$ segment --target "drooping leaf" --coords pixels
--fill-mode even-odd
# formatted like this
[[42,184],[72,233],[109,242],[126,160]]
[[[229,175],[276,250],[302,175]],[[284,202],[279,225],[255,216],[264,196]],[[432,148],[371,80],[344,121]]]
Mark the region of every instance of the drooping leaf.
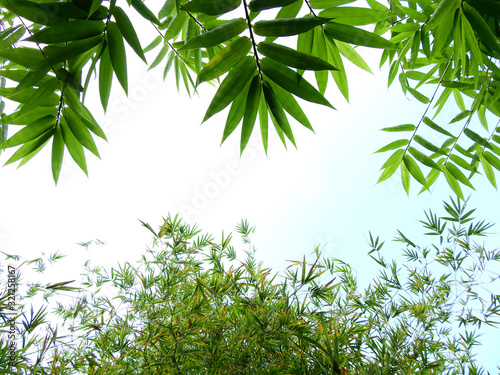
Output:
[[310,130],[314,132],[314,131],[310,122],[300,106],[292,95],[286,90],[275,84],[272,85],[272,86],[275,93],[284,110],[287,112],[300,123]]
[[450,124],[456,122],[457,122],[469,116],[471,112],[468,110],[464,110],[466,111],[463,111],[454,117],[450,122]]
[[457,180],[448,170],[447,165],[449,164],[446,164],[443,170],[446,180],[451,188],[460,199],[464,200],[464,198],[463,193]]
[[268,57],[285,65],[304,70],[339,70],[324,60],[314,56],[300,52],[288,47],[273,43],[263,41],[258,44],[257,48],[259,52]]
[[263,73],[276,83],[286,90],[303,99],[312,102],[324,105],[333,108],[333,106],[325,99],[323,95],[301,76],[297,73],[284,65],[268,58],[264,58],[259,62]]
[[484,151],[483,153],[483,157],[496,169],[500,171],[500,161],[495,155],[488,151]]
[[40,107],[47,98],[54,94],[54,92],[58,87],[58,80],[54,78],[47,81],[43,84],[37,89],[33,91],[29,98],[25,101],[19,112],[19,117],[27,113]]
[[264,81],[263,90],[265,99],[268,107],[271,112],[272,116],[277,123],[279,127],[291,142],[296,148],[296,146],[292,131],[285,113],[270,84],[266,81]]
[[109,21],[107,27],[107,38],[110,58],[112,66],[117,78],[124,90],[127,95],[128,92],[127,65],[126,60],[126,56],[123,38],[116,23],[112,21]]
[[409,195],[411,179],[410,173],[408,169],[407,165],[404,160],[400,162],[401,178],[402,182],[405,192]]
[[261,79],[259,75],[255,75],[251,82],[245,106],[242,128],[240,147],[240,153],[242,153],[246,146],[251,135],[254,125],[256,121],[260,100],[262,89]]
[[254,58],[250,56],[247,56],[241,60],[227,75],[217,91],[204,117],[203,122],[207,120],[212,116],[222,110],[233,101],[238,94],[253,76],[257,68]]
[[267,155],[268,143],[268,119],[269,119],[267,106],[264,95],[261,95],[259,106],[259,120],[262,140],[265,152]]
[[471,184],[469,180],[456,165],[455,166],[452,162],[448,161],[445,166],[446,170],[458,181],[467,186],[473,189],[474,189],[473,185]]
[[429,118],[426,115],[423,120],[424,123],[434,130],[449,137],[451,137],[455,138],[452,134],[435,123]]
[[147,20],[157,25],[161,25],[159,21],[152,11],[148,8],[142,0],[131,0],[130,3],[135,9],[139,14]]
[[433,152],[442,154],[446,154],[447,153],[443,152],[441,148],[436,146],[424,138],[417,134],[414,136],[414,140],[421,145],[427,149]]
[[203,68],[198,75],[197,80],[197,85],[202,82],[209,81],[218,77],[231,69],[240,61],[245,57],[252,47],[252,43],[248,37],[244,36],[237,39],[220,51],[213,57],[210,60]]
[[492,149],[489,143],[486,139],[482,137],[478,134],[468,128],[464,129],[464,131],[465,135],[476,143],[484,147]]
[[33,68],[36,69],[46,69],[65,61],[79,56],[95,47],[103,41],[103,37],[99,35],[94,37],[80,40],[73,41],[64,46],[56,46],[50,45],[44,48],[44,54],[48,57]]
[[109,54],[109,49],[106,47],[101,56],[99,64],[99,91],[101,103],[103,107],[104,111],[108,110],[107,109],[108,102],[111,89],[113,73],[113,68]]
[[451,14],[453,14],[460,4],[460,1],[456,0],[441,0],[439,4],[432,16],[428,21],[426,26],[428,30],[432,30],[443,22]]
[[55,116],[47,115],[27,125],[4,142],[0,145],[0,149],[3,149],[16,146],[33,140],[37,138],[41,135],[45,133],[55,126],[56,121]]
[[51,165],[54,182],[57,184],[62,164],[64,151],[64,141],[62,135],[61,128],[61,124],[56,124],[55,132],[53,137],[52,150]]
[[424,154],[422,152],[411,146],[407,149],[419,162],[431,168],[438,169],[436,170],[441,170],[441,169],[431,158]]
[[100,158],[100,156],[95,143],[86,125],[82,121],[80,117],[70,108],[66,107],[63,111],[66,122],[74,136],[75,136],[82,146],[86,148],[98,157]]
[[145,56],[136,32],[134,27],[128,16],[122,8],[116,6],[113,11],[113,15],[116,21],[116,23],[120,32],[130,46],[143,61],[147,63]]
[[356,52],[354,48],[347,43],[337,40],[335,43],[340,53],[345,57],[351,62],[360,68],[370,73],[373,73],[367,64],[360,55]]
[[410,155],[406,154],[403,157],[403,161],[405,165],[410,173],[421,185],[426,186],[426,180],[420,168],[413,158]]
[[248,82],[246,86],[236,97],[232,103],[227,117],[226,122],[223,133],[221,144],[226,140],[229,135],[233,132],[241,121],[244,115],[245,109],[245,104],[247,99],[250,82]]
[[83,170],[86,175],[88,175],[86,162],[84,153],[83,148],[81,144],[74,135],[68,125],[64,117],[61,117],[60,121],[62,134],[64,142],[70,154],[79,167]]
[[485,155],[481,155],[479,159],[483,167],[484,172],[491,184],[496,188],[497,188],[496,179],[495,174],[492,168],[490,163],[488,161],[484,156]]
[[212,47],[224,42],[238,35],[242,32],[247,28],[247,22],[242,18],[238,18],[229,21],[205,33],[199,35],[189,40],[185,45],[180,48],[180,50],[191,49],[203,47]]
[[23,144],[9,159],[5,164],[6,165],[10,164],[23,158],[26,159],[21,162],[19,166],[21,166],[29,160],[37,153],[38,153],[52,136],[54,133],[54,129],[53,127],[48,130],[36,138]]

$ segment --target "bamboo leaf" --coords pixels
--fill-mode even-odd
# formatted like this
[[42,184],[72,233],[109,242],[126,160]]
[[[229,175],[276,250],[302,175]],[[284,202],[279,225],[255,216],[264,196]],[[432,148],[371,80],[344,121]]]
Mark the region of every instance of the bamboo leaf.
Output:
[[109,49],[105,48],[99,60],[99,92],[101,103],[103,107],[106,112],[109,99],[111,89],[113,74],[113,68],[109,54]]
[[495,155],[488,151],[484,151],[483,154],[483,156],[488,162],[490,164],[496,169],[500,171],[500,161]]
[[285,113],[269,82],[264,81],[263,89],[266,102],[269,109],[272,115],[283,132],[292,143],[296,148],[296,146],[292,131]]
[[406,154],[403,157],[403,161],[405,165],[410,173],[421,185],[425,186],[427,185],[426,180],[421,170],[418,165],[415,161],[410,155]]
[[254,58],[250,56],[247,56],[241,60],[227,75],[217,91],[204,117],[203,122],[207,120],[212,116],[222,110],[233,101],[238,94],[246,85],[256,72],[256,66]]
[[264,95],[261,95],[259,106],[259,120],[260,124],[261,136],[265,152],[267,155],[268,143],[268,111],[267,106]]
[[245,103],[247,98],[250,82],[248,82],[246,86],[236,97],[231,105],[229,112],[227,117],[222,139],[221,144],[225,141],[228,136],[234,131],[242,119],[244,115],[245,109]]
[[495,174],[492,168],[490,163],[488,161],[484,156],[485,155],[481,155],[479,159],[483,167],[484,172],[490,182],[495,188],[496,189],[497,187]]
[[241,0],[193,0],[183,5],[181,5],[181,9],[188,12],[199,12],[214,16],[218,16],[233,10],[239,7],[241,3]]
[[54,128],[52,128],[47,131],[35,139],[31,140],[32,141],[27,142],[16,151],[9,159],[5,164],[6,165],[10,164],[22,158],[26,159],[20,163],[19,167],[26,163],[29,160],[37,153],[38,153],[52,136],[54,133]]
[[81,120],[79,117],[71,108],[65,107],[63,110],[64,115],[67,124],[71,130],[71,131],[81,145],[85,147],[99,158],[100,156],[95,143],[87,127]]
[[487,140],[482,137],[478,134],[468,128],[464,129],[464,131],[465,135],[476,143],[484,147],[491,149],[491,147]]
[[4,142],[0,145],[0,149],[10,148],[33,140],[37,138],[41,135],[45,133],[55,126],[55,116],[47,115],[27,125]]
[[120,32],[130,46],[139,57],[146,63],[147,63],[144,53],[137,35],[133,25],[129,18],[123,9],[117,6],[113,9],[113,15],[115,19],[117,25]]
[[157,25],[160,25],[160,22],[151,10],[149,10],[142,0],[131,0],[129,3],[133,6],[138,13],[147,20]]
[[401,140],[397,140],[390,143],[376,151],[375,153],[379,153],[388,151],[400,148],[401,147],[406,146],[409,142],[409,140],[407,139],[399,139]]
[[324,25],[324,32],[330,37],[348,43],[375,48],[390,49],[399,49],[399,47],[394,44],[375,34],[352,26],[340,24],[333,22],[329,22]]
[[300,75],[286,66],[268,58],[263,58],[259,63],[264,74],[281,87],[293,94],[305,100],[327,106],[331,108],[335,108],[324,98],[325,97]]
[[387,132],[396,132],[411,131],[415,131],[415,125],[411,124],[403,124],[401,125],[400,125],[389,127],[382,128],[381,130]]
[[66,146],[70,154],[79,167],[83,170],[86,175],[88,175],[85,157],[82,145],[77,139],[69,128],[65,118],[61,116],[60,121],[63,139]]
[[409,170],[408,169],[404,160],[400,163],[401,177],[402,182],[405,192],[409,195],[411,179]]
[[248,37],[244,36],[238,38],[220,51],[213,57],[210,60],[199,73],[197,79],[197,85],[202,82],[214,79],[227,72],[243,59],[251,49],[252,43]]
[[248,5],[249,9],[254,12],[262,11],[263,10],[270,9],[278,7],[283,7],[291,4],[296,2],[298,0],[252,0]]
[[37,43],[53,44],[54,43],[68,42],[78,40],[90,38],[102,34],[105,28],[105,24],[101,21],[85,20],[72,20],[65,23],[52,26],[46,27],[27,38],[25,40]]
[[460,4],[460,1],[456,0],[443,0],[439,2],[438,6],[433,14],[427,23],[426,29],[431,30],[435,28],[439,25],[451,14],[453,14]]
[[122,36],[115,22],[109,20],[107,28],[107,36],[110,60],[114,71],[118,79],[126,94],[128,94],[127,65],[126,62],[126,56],[125,49]]
[[445,166],[448,172],[450,172],[453,177],[458,181],[467,186],[473,189],[474,189],[473,185],[471,184],[469,180],[461,171],[457,166],[452,163],[452,162],[448,161]]
[[57,184],[62,164],[64,151],[64,141],[62,135],[61,128],[61,124],[56,124],[54,136],[53,138],[52,149],[51,165],[54,182]]
[[259,75],[255,75],[250,85],[250,86],[245,106],[244,116],[243,120],[241,137],[240,148],[240,153],[242,153],[246,146],[251,135],[257,116],[260,100],[262,89],[261,80]]
[[457,180],[449,171],[448,168],[448,162],[444,167],[443,171],[446,179],[449,185],[454,192],[460,199],[464,200],[464,198],[463,193]]
[[304,70],[338,70],[334,66],[322,59],[312,55],[296,51],[296,50],[288,47],[273,43],[263,41],[258,44],[257,48],[260,53],[268,57],[285,65]]
[[242,18],[238,18],[229,21],[205,33],[199,35],[191,39],[183,46],[179,50],[191,49],[203,47],[213,47],[230,39],[238,35],[242,32],[247,28],[247,22]]
[[457,138],[452,135],[452,134],[441,127],[435,123],[429,118],[428,117],[424,117],[423,122],[427,125],[432,129],[440,133],[449,136],[447,137]]
[[287,36],[300,34],[312,29],[329,21],[329,18],[313,17],[305,17],[301,18],[284,18],[272,20],[259,21],[254,24],[254,31],[257,35],[266,36]]
[[354,7],[339,7],[336,6],[323,10],[317,16],[329,18],[334,18],[336,23],[339,23],[349,25],[365,25],[375,23],[387,19],[391,16],[391,12],[380,10],[376,10],[368,8]]
[[429,157],[418,150],[411,146],[408,149],[411,154],[419,161],[423,164],[431,168],[438,169],[436,170],[441,170],[441,168]]

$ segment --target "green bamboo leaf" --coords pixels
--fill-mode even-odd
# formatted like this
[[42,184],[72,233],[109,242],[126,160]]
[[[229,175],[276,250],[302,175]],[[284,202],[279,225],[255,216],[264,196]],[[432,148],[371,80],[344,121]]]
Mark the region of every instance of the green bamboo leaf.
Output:
[[230,39],[238,35],[242,32],[247,28],[247,22],[242,18],[238,18],[229,21],[205,33],[199,35],[189,40],[185,45],[180,48],[180,50],[191,49],[203,47],[213,47]]
[[264,81],[263,89],[266,102],[269,109],[272,115],[279,127],[291,142],[296,148],[296,146],[292,131],[285,113],[283,108],[280,103],[271,86],[268,81]]
[[305,100],[327,106],[331,108],[335,108],[324,98],[325,97],[300,75],[286,66],[268,58],[263,58],[260,62],[260,66],[264,74],[281,87],[293,94]]
[[460,4],[460,0],[441,0],[438,6],[435,11],[431,17],[428,21],[426,26],[427,30],[431,30],[435,28],[439,25],[442,24],[445,19],[452,14],[453,14]]
[[298,0],[252,0],[248,5],[249,9],[254,12],[256,12],[268,9],[279,7],[283,7],[291,4],[297,1]]
[[387,132],[396,132],[411,131],[415,131],[416,128],[415,125],[411,124],[404,124],[400,125],[389,127],[382,128],[381,130]]
[[416,90],[410,87],[407,87],[408,91],[418,100],[424,104],[428,104],[429,102],[429,98],[427,98],[427,97]]
[[449,154],[449,159],[453,161],[454,163],[458,165],[462,168],[468,171],[473,171],[473,169],[470,163],[469,163],[461,157],[455,154],[451,154],[450,156]]
[[58,87],[58,80],[54,78],[47,81],[43,84],[37,89],[33,91],[32,95],[27,99],[21,108],[19,112],[19,117],[27,113],[40,107],[47,98],[54,94],[54,92]]
[[26,163],[29,160],[37,153],[38,153],[52,136],[54,133],[54,128],[52,128],[47,131],[35,139],[31,140],[32,141],[27,142],[17,150],[5,164],[6,165],[10,164],[22,158],[26,158],[20,163],[19,167]]
[[402,182],[404,189],[408,196],[409,195],[410,187],[411,180],[410,173],[406,165],[404,160],[400,163],[401,177]]
[[103,108],[106,112],[109,99],[111,89],[113,73],[113,68],[109,54],[109,49],[106,47],[101,56],[99,66],[99,91],[101,103]]
[[160,22],[151,10],[149,10],[142,0],[131,0],[131,2],[129,2],[141,16],[153,23],[160,26]]
[[450,137],[455,138],[452,134],[441,127],[435,123],[429,118],[428,117],[424,117],[423,122],[427,125],[432,129],[442,134],[446,135]]
[[260,53],[268,57],[285,65],[304,70],[338,70],[332,65],[320,58],[305,53],[299,52],[291,48],[277,44],[263,41],[258,44],[257,48]]
[[454,117],[450,122],[450,124],[456,122],[457,122],[469,116],[472,113],[468,110],[464,110],[466,111],[463,111]]
[[324,25],[324,32],[330,37],[348,43],[375,48],[390,49],[399,49],[399,47],[394,44],[375,34],[352,26],[340,24],[333,22],[329,22]]
[[374,23],[391,18],[391,13],[387,11],[370,9],[371,8],[349,7],[339,7],[335,6],[321,11],[318,15],[319,17],[332,18],[338,23],[354,26],[355,25],[365,25]]
[[[419,193],[420,194],[430,189],[430,188],[435,182],[441,173],[443,169],[439,170],[435,169],[432,168],[428,174],[426,179],[427,183],[427,185],[422,187],[422,188]],[[443,158],[436,163],[441,167],[445,159]]]
[[491,149],[491,147],[489,143],[486,139],[482,137],[478,134],[471,130],[467,128],[464,130],[465,135],[476,143],[484,147]]
[[52,154],[51,163],[53,178],[55,183],[57,184],[62,164],[64,151],[64,141],[62,135],[61,128],[61,124],[56,124],[55,132],[54,134],[52,146]]
[[67,88],[64,92],[64,96],[66,103],[79,117],[84,123],[90,131],[105,140],[107,140],[105,135],[103,131],[95,120],[90,112],[80,101],[77,94],[74,90]]
[[170,47],[169,45],[165,43],[160,50],[158,54],[153,61],[149,67],[148,70],[150,70],[156,67],[164,58],[168,51],[169,51]]
[[406,146],[409,142],[409,140],[407,139],[399,139],[401,140],[397,140],[390,143],[376,151],[375,153],[379,153],[388,151],[400,148],[401,147]]
[[54,25],[59,24],[65,22],[65,19],[57,16],[57,8],[51,8],[52,11],[47,11],[34,2],[24,1],[2,0],[0,2],[1,7],[8,9],[11,12],[32,22],[44,25]]
[[471,184],[469,180],[456,165],[455,166],[452,162],[448,161],[445,166],[446,168],[456,180],[469,187],[473,189],[474,189],[473,185]]
[[226,121],[226,122],[221,143],[222,144],[227,138],[236,128],[241,121],[244,115],[245,109],[245,105],[247,98],[250,85],[249,81],[246,86],[236,97],[231,105]]
[[477,32],[485,46],[492,52],[500,53],[500,47],[497,39],[488,25],[484,19],[481,15],[475,8],[464,2],[462,6],[463,11],[466,17],[473,29]]
[[282,105],[284,110],[287,112],[300,123],[310,130],[314,132],[314,131],[310,122],[300,106],[295,99],[292,94],[278,86],[279,85],[272,84],[273,89],[279,101]]
[[500,170],[500,161],[495,155],[488,151],[484,151],[483,153],[483,157],[488,161],[488,163],[492,165],[495,169]]
[[397,149],[386,161],[382,166],[381,169],[384,169],[389,167],[394,164],[395,164],[399,165],[402,160],[402,156],[404,155],[405,151],[404,149]]
[[356,52],[354,48],[347,43],[337,40],[335,43],[340,53],[345,57],[351,62],[360,68],[370,73],[372,73],[371,69],[369,67],[359,54]]
[[[13,94],[16,88],[0,88],[0,97],[5,97],[10,100],[15,101],[21,103],[26,103],[33,94],[36,93],[37,89],[33,88],[26,89],[20,92]],[[59,102],[59,95],[53,93],[49,95],[40,99],[39,105],[45,107],[49,107],[56,106]]]
[[399,161],[395,162],[392,163],[385,168],[377,182],[377,184],[386,180],[392,176],[399,167],[402,161],[402,157],[401,154],[399,157]]
[[2,36],[0,40],[0,50],[1,50],[12,47],[14,44],[18,42],[20,38],[24,35],[25,31],[25,28],[20,25],[19,25],[2,32]]
[[407,149],[415,158],[416,159],[423,164],[431,168],[432,168],[440,170],[442,169],[429,157],[418,150],[411,146]]
[[356,0],[310,0],[309,2],[311,7],[315,9],[326,9],[332,7],[340,6],[346,4],[354,2]]
[[100,21],[86,20],[72,20],[62,24],[46,27],[27,38],[24,40],[40,43],[48,44],[66,42],[90,38],[103,33],[105,26],[104,22]]
[[55,116],[47,115],[27,125],[4,142],[0,145],[0,149],[3,149],[16,146],[33,140],[37,138],[41,135],[45,133],[55,126],[56,121]]
[[438,153],[445,155],[446,153],[442,151],[442,149],[441,148],[436,146],[419,135],[418,134],[414,136],[414,140],[421,145],[427,149],[433,152]]
[[147,63],[144,53],[137,35],[133,25],[129,18],[123,9],[117,6],[114,7],[113,13],[116,23],[120,32],[130,46],[143,61]]
[[[313,28],[314,36],[314,42],[312,50],[312,55],[316,56],[322,60],[328,60],[328,55],[325,37],[323,30],[319,27]],[[328,79],[328,72],[324,70],[317,70],[314,72],[316,80],[318,89],[321,94],[324,95],[326,91]]]
[[483,167],[484,172],[490,182],[495,188],[496,189],[497,187],[495,174],[491,166],[491,165],[484,156],[485,155],[481,155],[479,158],[481,163]]
[[33,68],[37,70],[46,69],[65,61],[78,57],[100,44],[103,40],[103,36],[99,35],[94,37],[81,40],[73,41],[64,46],[56,46],[50,45],[44,48],[44,53],[48,57]]
[[230,70],[232,68],[245,57],[252,47],[252,43],[248,37],[244,36],[238,38],[220,51],[213,57],[210,60],[199,73],[197,79],[197,85],[202,82],[211,80],[216,78]]
[[338,67],[339,71],[330,71],[340,91],[346,100],[349,101],[349,96],[348,83],[346,74],[340,53],[335,41],[333,39],[327,38],[326,42],[327,44],[329,54],[328,55],[328,62],[337,67]]
[[[143,49],[144,54],[145,53],[148,52],[153,49],[160,44],[163,39],[161,36],[157,36],[150,44]],[[167,40],[166,38],[165,40]]]
[[31,69],[35,70],[35,68],[41,65],[45,61],[45,57],[42,52],[38,49],[31,48],[27,47],[19,47],[15,48],[7,48],[0,50],[0,58],[7,60],[31,70]]
[[1,118],[0,122],[4,124],[19,125],[25,125],[37,120],[42,117],[49,115],[56,117],[58,112],[57,108],[53,107],[40,107],[36,111],[32,111],[19,117],[19,110],[9,115],[5,116]]
[[79,167],[83,170],[86,175],[88,175],[86,163],[85,156],[82,145],[81,144],[74,135],[70,129],[64,117],[61,117],[60,120],[62,134],[64,142],[70,154]]
[[112,66],[117,78],[124,90],[126,94],[128,94],[127,71],[126,56],[124,44],[122,36],[115,22],[109,20],[107,27],[107,38],[108,42],[109,54]]
[[256,22],[253,29],[257,35],[266,36],[287,36],[300,34],[312,29],[329,21],[329,18],[313,17],[305,17],[301,18],[284,18],[272,20],[265,20]]
[[175,39],[179,34],[186,23],[189,16],[188,16],[187,12],[181,11],[179,11],[173,19],[169,26],[165,34],[164,38],[165,42],[171,39]]
[[81,120],[81,119],[71,108],[65,107],[63,111],[66,122],[70,129],[73,134],[82,146],[86,148],[99,158],[100,156],[95,143],[87,127]]
[[406,154],[403,157],[403,161],[405,165],[410,173],[421,185],[426,186],[426,180],[421,170],[418,165],[415,161],[410,155]]
[[233,10],[240,6],[242,0],[193,0],[183,5],[181,5],[181,9],[188,12],[199,12],[214,16],[218,16]]
[[254,58],[250,56],[247,56],[241,60],[227,75],[217,91],[204,117],[203,122],[207,120],[212,116],[222,110],[233,101],[238,94],[246,85],[253,76],[257,68],[255,62]]
[[267,106],[264,95],[261,95],[259,106],[259,120],[260,124],[261,136],[264,148],[266,154],[267,156],[268,142],[268,111]]
[[83,92],[84,88],[80,85],[80,79],[78,78],[67,70],[68,69],[62,68],[58,68],[60,69],[55,69],[55,72],[56,76],[62,84],[60,88],[64,89],[67,85],[69,85],[75,90],[79,92]]
[[451,188],[460,199],[464,200],[464,198],[463,193],[457,180],[448,170],[448,162],[444,167],[443,171],[446,179],[448,183]]
[[241,138],[240,147],[240,154],[242,153],[246,146],[250,137],[256,120],[261,96],[262,88],[261,80],[259,75],[255,75],[250,85],[250,86],[245,106],[244,118],[243,119]]

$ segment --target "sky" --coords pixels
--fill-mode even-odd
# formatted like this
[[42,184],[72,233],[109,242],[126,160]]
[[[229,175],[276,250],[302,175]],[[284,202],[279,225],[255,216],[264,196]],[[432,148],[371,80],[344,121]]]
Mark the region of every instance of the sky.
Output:
[[[419,236],[422,231],[418,221],[429,207],[438,212],[451,191],[441,178],[432,192],[419,195],[415,180],[409,197],[405,194],[397,174],[383,183],[377,184],[380,167],[388,156],[373,152],[396,138],[378,129],[388,126],[418,122],[426,107],[412,98],[405,98],[397,84],[388,90],[386,72],[378,69],[378,52],[362,49],[374,74],[348,66],[351,102],[346,104],[332,83],[326,95],[337,111],[317,105],[303,104],[315,130],[315,134],[294,122],[292,126],[298,148],[289,145],[287,151],[275,135],[270,138],[268,156],[264,153],[259,134],[255,131],[244,153],[239,155],[239,128],[220,146],[226,111],[199,125],[216,88],[207,83],[199,86],[199,96],[188,97],[183,89],[178,93],[172,75],[163,83],[161,69],[149,71],[129,52],[129,98],[125,96],[118,84],[114,82],[107,114],[102,113],[95,83],[89,90],[86,103],[106,133],[109,142],[97,141],[101,160],[87,152],[88,178],[76,165],[66,151],[58,186],[53,183],[50,165],[50,146],[18,170],[14,164],[0,168],[3,200],[0,218],[0,251],[29,258],[57,251],[79,258],[83,250],[75,243],[97,239],[107,244],[92,254],[94,264],[113,265],[117,261],[136,261],[151,242],[150,232],[141,226],[139,219],[159,228],[168,213],[180,213],[184,219],[219,238],[222,230],[228,234],[242,218],[257,228],[252,241],[257,250],[257,258],[276,271],[285,269],[288,259],[298,260],[311,253],[318,244],[324,245],[324,255],[342,259],[352,264],[362,282],[368,282],[375,266],[366,255],[368,248],[366,241],[369,231],[390,242],[398,229],[410,236]],[[471,207],[478,207],[478,217],[497,222],[500,205],[497,191],[482,178],[475,178],[478,193],[472,195]],[[388,248],[387,256],[398,255],[398,246]],[[68,277],[81,270],[66,266]],[[0,155],[0,162],[5,163],[12,151]],[[444,115],[451,119],[456,109],[448,109]],[[486,347],[495,344],[489,337],[485,342]],[[147,59],[153,60],[154,51]]]

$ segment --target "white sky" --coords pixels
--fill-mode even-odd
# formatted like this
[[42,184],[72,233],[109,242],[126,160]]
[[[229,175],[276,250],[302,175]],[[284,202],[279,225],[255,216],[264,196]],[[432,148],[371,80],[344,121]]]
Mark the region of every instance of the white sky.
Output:
[[[239,127],[223,146],[219,147],[226,116],[219,114],[200,126],[205,111],[215,91],[208,83],[200,86],[200,96],[189,99],[183,90],[178,95],[172,75],[165,83],[161,82],[161,70],[146,72],[145,65],[138,63],[128,50],[132,62],[129,66],[129,100],[115,81],[108,111],[105,117],[99,115],[100,107],[96,87],[89,89],[86,103],[103,127],[109,142],[98,142],[101,160],[87,152],[88,179],[66,152],[58,187],[54,186],[50,166],[50,146],[20,169],[13,165],[1,168],[2,204],[0,219],[0,250],[27,258],[58,250],[65,254],[82,252],[75,242],[99,239],[107,243],[93,259],[95,264],[111,264],[118,260],[135,261],[151,241],[150,232],[139,224],[138,218],[157,228],[168,213],[183,212],[188,220],[220,239],[221,230],[232,232],[239,219],[246,218],[258,229],[253,237],[258,258],[277,271],[285,267],[285,259],[300,259],[320,243],[326,243],[325,255],[341,258],[351,263],[363,282],[376,265],[366,256],[368,249],[364,242],[369,231],[389,241],[398,229],[409,234],[422,233],[418,220],[422,218],[424,209],[441,210],[441,202],[450,194],[443,177],[431,194],[417,196],[416,181],[408,198],[404,192],[398,176],[376,186],[379,168],[390,154],[374,155],[374,151],[396,138],[378,130],[383,127],[407,123],[417,123],[426,107],[422,103],[404,98],[397,83],[388,91],[385,72],[378,72],[378,58],[368,60],[375,76],[354,68],[349,71],[351,103],[347,105],[331,84],[326,96],[338,111],[317,105],[306,105],[305,110],[315,129],[316,135],[296,123],[292,125],[299,150],[290,145],[287,152],[274,134],[270,141],[268,157],[264,154],[257,125],[249,145],[240,159],[239,152]],[[500,206],[497,192],[482,177],[474,179],[479,193],[472,196],[471,207],[479,207],[477,217],[497,222]],[[0,161],[5,163],[12,151],[1,154]],[[484,342],[486,347],[494,344],[491,338]],[[451,109],[446,115],[449,119],[456,113]],[[396,256],[398,247],[394,245],[391,252]],[[71,268],[67,271],[78,274],[80,270]],[[152,62],[154,52],[147,56]]]

